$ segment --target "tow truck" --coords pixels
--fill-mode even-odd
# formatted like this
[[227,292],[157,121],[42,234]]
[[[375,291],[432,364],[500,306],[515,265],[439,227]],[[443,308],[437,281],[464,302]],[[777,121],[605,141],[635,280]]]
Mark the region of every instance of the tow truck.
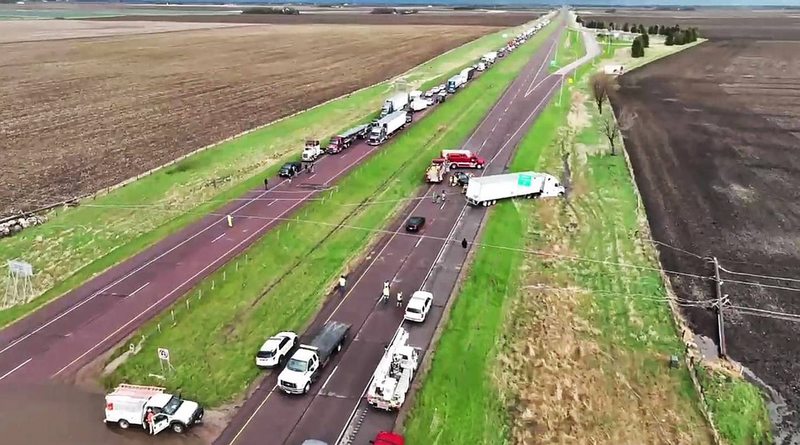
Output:
[[432,160],[431,164],[426,171],[425,176],[426,182],[431,183],[441,183],[443,180],[447,171],[445,164],[445,159],[441,158],[437,158]]
[[418,364],[419,354],[417,349],[407,344],[409,333],[404,328],[399,328],[395,336],[380,361],[373,375],[367,394],[367,400],[369,404],[379,409],[389,411],[400,408],[404,402]]

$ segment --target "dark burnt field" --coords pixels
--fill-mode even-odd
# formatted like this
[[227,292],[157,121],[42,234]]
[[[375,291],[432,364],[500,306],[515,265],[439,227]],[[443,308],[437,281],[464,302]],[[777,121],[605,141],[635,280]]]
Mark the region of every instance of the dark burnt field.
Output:
[[[664,20],[625,16],[613,21],[644,23],[684,24],[712,30],[711,41],[623,76],[615,107],[618,114],[623,107],[637,113],[637,122],[625,137],[655,239],[699,256],[666,247],[659,249],[664,269],[707,277],[713,276],[713,266],[703,257],[716,256],[727,271],[722,273],[722,291],[730,299],[724,310],[728,356],[746,367],[779,394],[774,398],[779,428],[775,443],[795,444],[800,438],[800,344],[797,339],[800,317],[800,124],[800,19],[788,17],[767,20],[735,18],[734,23],[745,23],[737,34],[728,17],[714,20],[693,18]],[[716,298],[712,280],[672,275],[672,283],[679,297],[703,301]],[[685,313],[695,331],[717,341],[716,315],[709,309],[685,309]],[[785,25],[794,19],[798,25]]]
[[248,23],[271,24],[291,24],[295,25],[310,24],[387,25],[461,25],[513,27],[533,20],[541,14],[530,12],[488,13],[478,12],[437,12],[401,15],[381,14],[371,14],[367,12],[325,12],[296,15],[255,14],[219,15],[165,15],[155,16],[129,15],[118,17],[99,17],[92,20],[105,21],[157,21],[180,22],[209,23]]

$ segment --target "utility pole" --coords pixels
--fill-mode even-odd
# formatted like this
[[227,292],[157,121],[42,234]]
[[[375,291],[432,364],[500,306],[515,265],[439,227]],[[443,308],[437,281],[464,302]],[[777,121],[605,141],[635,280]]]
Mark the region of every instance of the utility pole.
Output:
[[719,343],[719,352],[720,358],[727,358],[726,345],[724,329],[724,320],[723,307],[725,303],[724,300],[724,296],[722,292],[722,281],[720,277],[720,266],[717,258],[713,256],[713,261],[715,269],[715,284],[717,301],[716,305]]

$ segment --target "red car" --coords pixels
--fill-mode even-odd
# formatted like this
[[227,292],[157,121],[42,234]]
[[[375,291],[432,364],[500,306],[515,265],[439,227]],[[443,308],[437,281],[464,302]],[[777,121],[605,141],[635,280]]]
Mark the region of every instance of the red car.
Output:
[[468,150],[443,150],[441,154],[448,164],[450,169],[459,168],[475,168],[479,169],[483,168],[486,161],[481,157]]
[[390,432],[379,432],[372,441],[371,439],[369,443],[376,445],[403,445],[405,444],[403,436],[398,435]]

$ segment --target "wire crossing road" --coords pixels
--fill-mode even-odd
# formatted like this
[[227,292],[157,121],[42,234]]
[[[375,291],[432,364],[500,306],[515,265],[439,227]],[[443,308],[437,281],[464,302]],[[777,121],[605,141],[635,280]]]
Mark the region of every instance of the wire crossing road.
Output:
[[[460,244],[462,238],[474,239],[485,215],[485,209],[467,207],[462,196],[451,188],[441,185],[424,190],[426,197],[445,188],[450,196],[444,204],[427,199],[415,201],[391,227],[392,233],[386,235],[352,274],[352,286],[343,298],[332,296],[308,331],[313,332],[329,319],[352,324],[352,339],[305,396],[284,395],[276,386],[277,372],[268,375],[257,390],[245,403],[214,445],[299,445],[304,439],[319,439],[331,444],[366,443],[380,430],[392,430],[394,414],[378,412],[366,406],[364,395],[378,361],[402,322],[403,311],[391,301],[385,305],[376,302],[384,280],[392,281],[392,298],[398,290],[408,297],[416,290],[423,289],[434,293],[434,304],[424,324],[404,324],[410,332],[410,343],[426,351],[468,253]],[[504,171],[517,145],[555,92],[563,75],[549,74],[548,66],[563,29],[563,23],[545,42],[463,146],[490,160],[483,174],[496,174]],[[422,234],[432,238],[409,236],[403,232],[405,219],[412,215],[425,217],[428,222]]]

